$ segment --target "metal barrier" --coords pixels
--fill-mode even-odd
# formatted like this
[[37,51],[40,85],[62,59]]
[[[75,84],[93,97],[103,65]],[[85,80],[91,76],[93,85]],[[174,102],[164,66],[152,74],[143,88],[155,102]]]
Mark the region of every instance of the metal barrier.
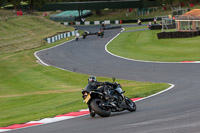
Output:
[[52,43],[53,43],[64,38],[67,38],[71,36],[75,36],[75,34],[79,31],[77,30],[75,31],[73,31],[69,32],[71,31],[60,32],[56,34],[46,38],[45,39],[49,44]]

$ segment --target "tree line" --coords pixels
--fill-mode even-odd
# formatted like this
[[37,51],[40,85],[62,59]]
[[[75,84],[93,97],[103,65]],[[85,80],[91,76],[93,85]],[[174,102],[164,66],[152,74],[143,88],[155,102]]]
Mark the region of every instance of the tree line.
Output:
[[186,4],[187,5],[193,3],[200,2],[200,0],[160,0],[161,2],[167,5],[169,5],[173,6],[173,5],[178,3],[181,4]]
[[[35,9],[40,8],[45,4],[51,3],[62,2],[77,2],[92,1],[98,1],[96,0],[0,0],[0,5],[2,5],[6,3],[7,4],[11,4],[13,5],[15,10],[19,9],[18,7],[20,6],[21,2],[24,2],[28,4],[29,10],[31,10],[31,11]],[[188,5],[192,3],[199,2],[200,0],[157,0],[157,1],[161,7],[164,3],[165,5],[169,5],[173,6],[173,4],[178,4],[176,3]],[[104,1],[106,0],[97,0],[100,1]],[[106,1],[111,1],[112,0],[108,0]]]

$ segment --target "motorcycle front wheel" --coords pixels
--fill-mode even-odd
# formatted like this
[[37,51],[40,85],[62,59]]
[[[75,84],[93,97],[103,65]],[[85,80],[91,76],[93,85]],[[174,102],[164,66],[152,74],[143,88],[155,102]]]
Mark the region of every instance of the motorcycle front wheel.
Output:
[[101,99],[98,98],[94,99],[93,99],[90,104],[91,107],[93,111],[97,114],[102,117],[106,117],[110,116],[111,112],[111,109],[109,108],[104,107],[101,105],[105,102]]
[[136,104],[130,99],[126,97],[126,100],[127,110],[131,112],[136,111]]

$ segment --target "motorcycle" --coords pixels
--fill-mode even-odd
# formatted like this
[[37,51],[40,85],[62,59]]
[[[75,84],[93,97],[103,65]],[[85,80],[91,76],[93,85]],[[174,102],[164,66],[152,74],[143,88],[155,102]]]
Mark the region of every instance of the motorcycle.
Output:
[[[111,112],[120,112],[126,110],[132,112],[136,111],[136,104],[129,98],[125,96],[124,95],[125,91],[123,91],[121,85],[119,84],[116,85],[118,86],[111,86],[105,85],[107,86],[101,86],[104,88],[108,87],[106,92],[104,90],[103,92],[98,89],[94,90],[92,90],[86,86],[86,88],[82,91],[84,102],[89,105],[88,106],[90,112],[90,116],[93,117],[97,114],[102,117],[107,117],[111,115]],[[106,93],[108,93],[112,96],[112,98],[108,97],[107,97]],[[115,78],[113,78],[113,83],[115,83]]]
[[78,34],[80,33],[76,33],[75,40],[78,41],[80,35]]
[[84,32],[82,35],[84,40],[88,35],[90,33],[88,31],[84,31]]
[[104,31],[99,31],[97,35],[100,36],[101,36],[102,39],[104,35]]

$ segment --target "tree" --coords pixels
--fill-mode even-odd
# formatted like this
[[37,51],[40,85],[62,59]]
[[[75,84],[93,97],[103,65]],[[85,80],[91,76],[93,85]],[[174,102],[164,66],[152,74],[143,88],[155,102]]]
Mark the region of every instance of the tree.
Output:
[[194,0],[179,0],[179,3],[183,3],[187,4],[190,9],[190,3],[194,2],[192,1]]
[[173,6],[173,4],[174,0],[165,0],[165,4],[167,4]]
[[29,8],[29,12],[34,12],[32,11],[38,8],[41,8],[42,6],[43,5],[47,3],[49,1],[47,0],[26,0],[27,4],[28,2]]
[[20,7],[20,3],[23,1],[21,0],[7,0],[7,2],[10,2],[8,3],[13,4],[15,12],[17,9],[19,5]]

